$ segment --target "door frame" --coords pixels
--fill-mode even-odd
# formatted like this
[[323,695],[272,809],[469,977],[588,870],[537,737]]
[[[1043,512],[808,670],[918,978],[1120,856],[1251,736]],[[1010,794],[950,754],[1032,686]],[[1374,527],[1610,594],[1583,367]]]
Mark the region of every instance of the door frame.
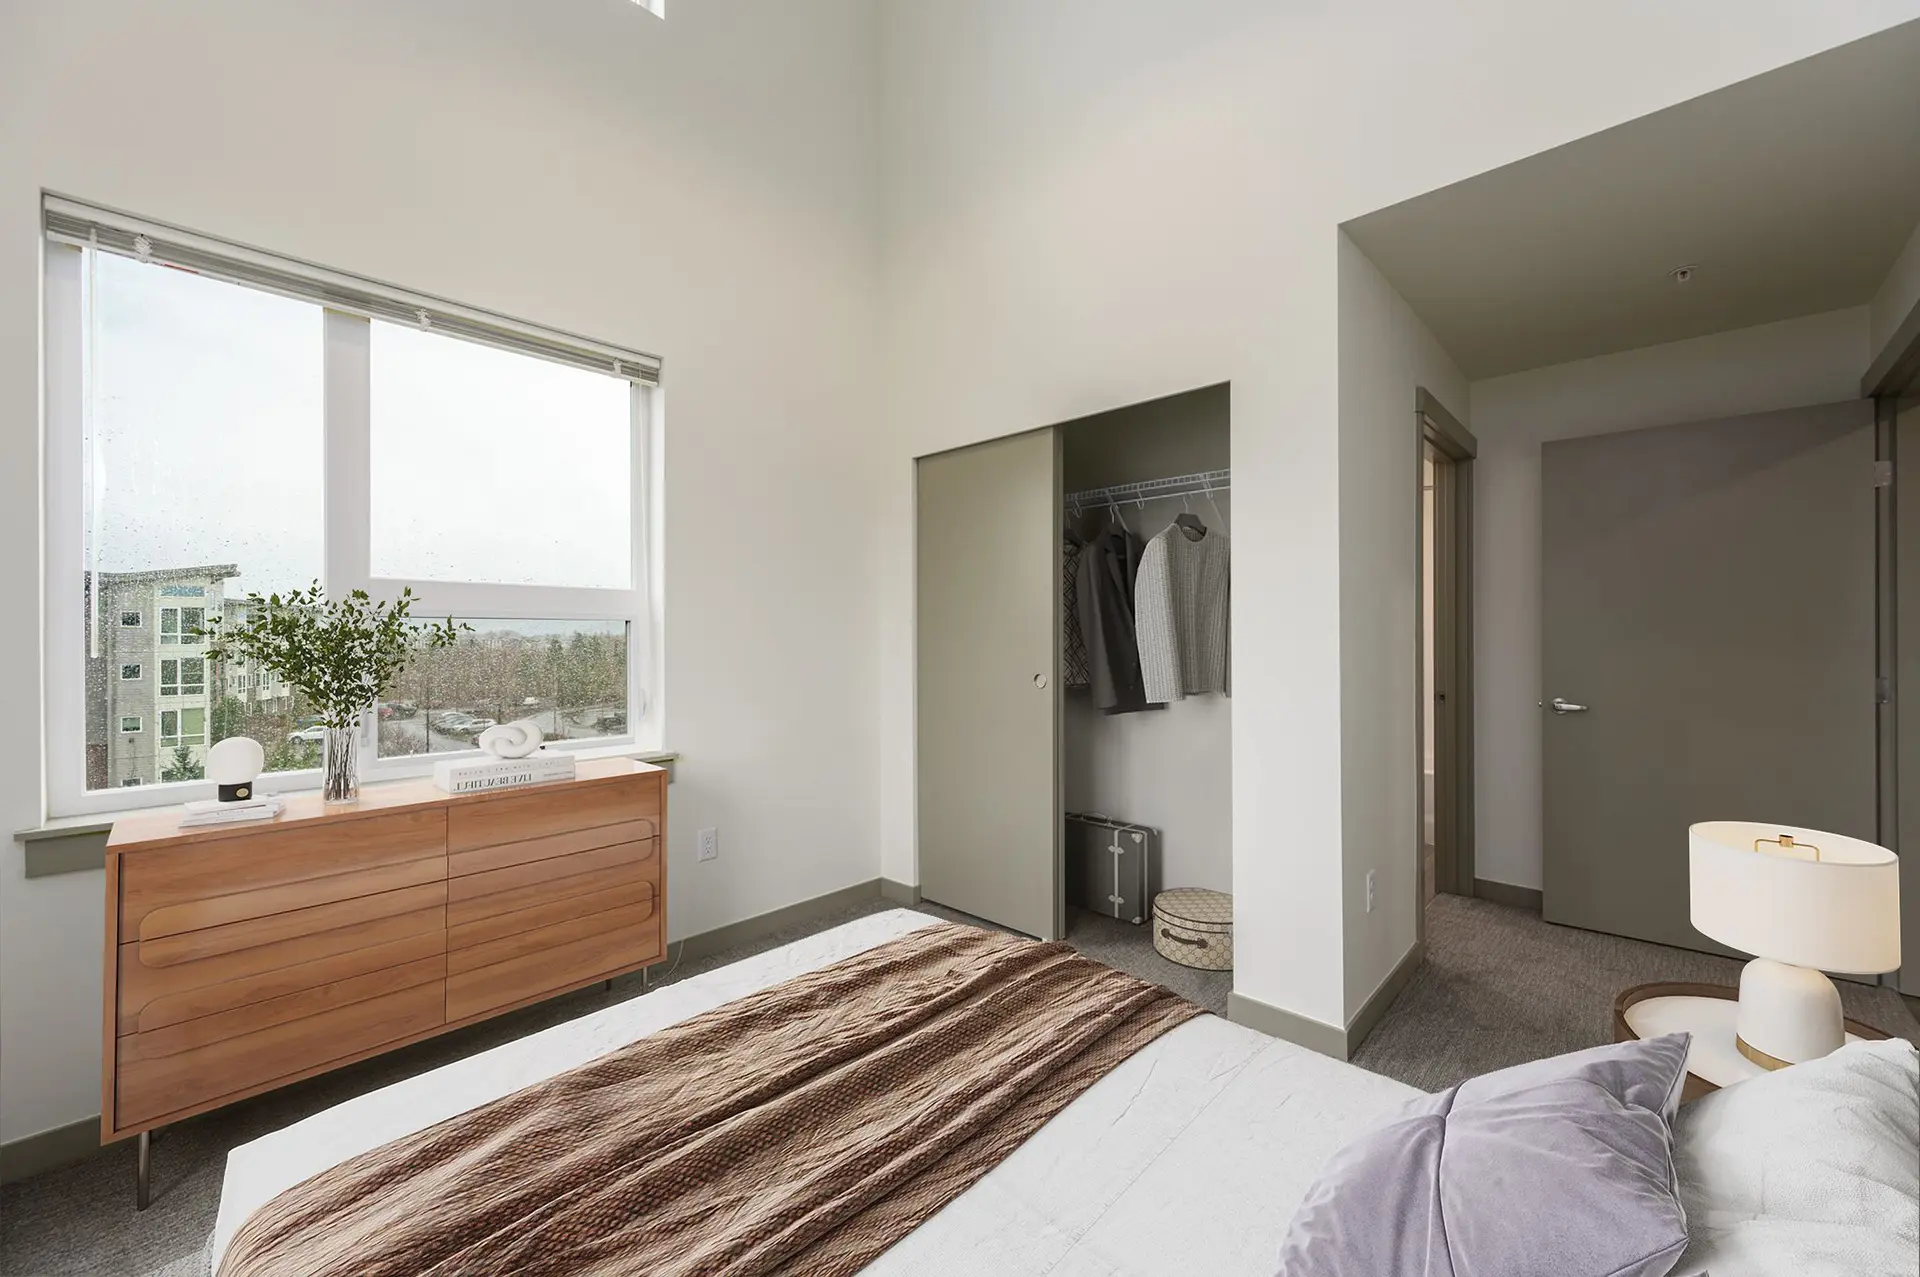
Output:
[[[1426,387],[1416,387],[1414,420],[1416,564],[1425,564],[1422,468],[1427,444],[1449,464],[1435,467],[1435,666],[1446,670],[1453,697],[1435,716],[1435,893],[1476,896],[1474,824],[1473,533],[1473,475],[1478,446],[1474,435]],[[1430,706],[1422,650],[1422,622],[1426,606],[1424,572],[1417,568],[1414,659],[1416,695],[1416,795],[1424,793],[1424,718]],[[1422,842],[1415,836],[1417,917],[1424,940],[1425,899]],[[1416,834],[1424,824],[1424,811],[1417,808]]]
[[[1904,403],[1920,393],[1920,301],[1915,302],[1863,377],[1861,393],[1874,401],[1876,456],[1877,626],[1877,738],[1879,749],[1879,843],[1901,856],[1903,895],[1920,900],[1920,851],[1910,858],[1901,853],[1901,775],[1920,764],[1901,757],[1900,708],[1900,615],[1899,510],[1903,483],[1898,454],[1899,422]],[[1920,923],[1911,910],[1904,917],[1903,967],[1881,977],[1881,983],[1920,997]]]

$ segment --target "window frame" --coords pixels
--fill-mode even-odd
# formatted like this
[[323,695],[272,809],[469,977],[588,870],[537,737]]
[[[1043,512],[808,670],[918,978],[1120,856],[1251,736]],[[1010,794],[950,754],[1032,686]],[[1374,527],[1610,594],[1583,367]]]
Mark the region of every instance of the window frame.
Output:
[[[119,682],[135,682],[142,681],[144,677],[144,662],[124,662],[119,665]],[[131,670],[131,675],[127,672]]]
[[[657,383],[628,374],[631,516],[629,589],[558,587],[373,577],[371,564],[371,315],[334,307],[304,296],[323,310],[323,584],[331,597],[359,588],[388,600],[411,588],[416,618],[624,622],[627,628],[627,731],[614,736],[556,743],[561,750],[636,752],[660,747],[664,725],[661,469],[665,398]],[[137,800],[109,779],[109,789],[86,789],[86,608],[100,606],[85,590],[86,381],[85,324],[86,251],[49,231],[43,236],[45,585],[43,590],[45,767],[48,816],[76,816],[175,803],[214,794],[210,781],[162,782],[144,785]],[[378,752],[378,715],[370,705],[363,724],[361,777],[373,781],[428,775],[438,761],[477,754],[476,748],[381,759]],[[263,774],[258,788],[266,794],[318,789],[322,778],[318,767]],[[251,279],[208,270],[198,272],[237,287],[264,287]],[[204,666],[199,695],[210,697],[218,682]],[[446,339],[487,342],[484,336],[440,331]],[[227,245],[232,252],[280,264],[281,260]],[[511,324],[484,311],[451,311]],[[312,268],[317,278],[359,280]],[[541,358],[538,352],[502,346],[525,358]],[[186,646],[183,609],[176,646]],[[264,692],[267,676],[261,670],[253,682]],[[520,325],[538,335],[553,331]],[[617,359],[608,372],[621,375]]]
[[[144,628],[144,610],[127,609],[121,611],[120,616],[119,628]],[[128,617],[135,618],[128,622]]]
[[[119,720],[119,734],[126,735],[142,734],[144,730],[144,715],[120,715]],[[135,725],[130,728],[126,725],[130,722]]]
[[[651,591],[654,574],[649,549],[661,542],[654,534],[652,482],[657,388],[634,382],[629,388],[630,583],[627,589],[463,582],[374,576],[371,572],[371,354],[373,321],[329,309],[326,316],[325,532],[323,554],[328,591],[362,589],[376,598],[391,599],[411,588],[416,618],[556,621],[619,621],[627,623],[627,732],[615,736],[554,744],[556,749],[638,748],[658,741],[657,610]],[[481,753],[478,748],[381,758],[378,751],[378,714],[368,713],[362,729],[362,777],[373,780],[430,774],[434,762]],[[655,728],[650,742],[641,725]]]

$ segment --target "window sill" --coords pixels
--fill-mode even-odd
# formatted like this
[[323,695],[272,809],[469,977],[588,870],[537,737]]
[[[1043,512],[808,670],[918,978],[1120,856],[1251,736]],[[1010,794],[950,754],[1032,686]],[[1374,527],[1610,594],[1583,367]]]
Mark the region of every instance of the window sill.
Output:
[[[21,845],[26,859],[26,878],[32,878],[101,869],[104,863],[104,838],[120,815],[161,810],[149,807],[129,809],[125,812],[92,813],[78,816],[50,818],[38,825],[14,831],[13,839]],[[677,752],[627,745],[575,751],[575,757],[586,759],[617,757],[629,757],[664,768],[671,784],[679,757]],[[93,837],[103,839],[97,847],[83,846],[71,841]]]

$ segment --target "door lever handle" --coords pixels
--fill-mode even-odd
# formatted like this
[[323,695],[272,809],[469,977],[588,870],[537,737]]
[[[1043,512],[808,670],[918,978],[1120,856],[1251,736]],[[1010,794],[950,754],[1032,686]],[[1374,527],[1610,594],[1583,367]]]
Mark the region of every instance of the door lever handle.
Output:
[[1583,704],[1573,703],[1556,696],[1550,703],[1550,707],[1556,715],[1563,715],[1571,713],[1583,713],[1589,711],[1589,706]]

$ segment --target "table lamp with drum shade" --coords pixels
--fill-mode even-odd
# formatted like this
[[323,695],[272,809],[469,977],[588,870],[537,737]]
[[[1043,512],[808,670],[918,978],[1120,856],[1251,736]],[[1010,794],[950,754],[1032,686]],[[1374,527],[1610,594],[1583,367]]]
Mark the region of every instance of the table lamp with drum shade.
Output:
[[1743,1056],[1764,1068],[1775,1069],[1828,1054],[1846,1042],[1840,994],[1824,972],[1870,975],[1895,970],[1901,963],[1897,858],[1886,847],[1814,829],[1718,820],[1693,825],[1690,830],[1690,914],[1693,927],[1710,938],[1755,956],[1741,972],[1735,1043]]

